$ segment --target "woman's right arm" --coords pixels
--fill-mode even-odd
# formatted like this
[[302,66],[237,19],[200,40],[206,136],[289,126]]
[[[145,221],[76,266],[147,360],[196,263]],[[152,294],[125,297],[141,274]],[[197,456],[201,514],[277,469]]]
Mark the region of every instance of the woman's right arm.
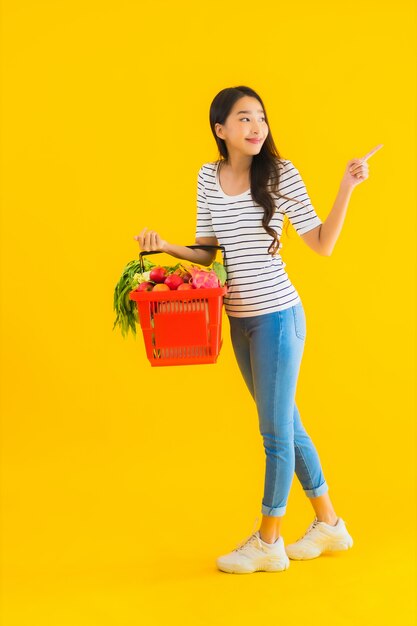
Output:
[[[192,263],[208,266],[213,262],[216,257],[217,250],[211,251],[207,250],[191,249],[185,246],[172,244],[161,238],[156,231],[149,231],[146,226],[139,235],[133,238],[138,241],[140,251],[152,251],[156,250],[170,254],[175,257],[189,261]],[[203,238],[196,238],[196,244],[207,245],[218,245],[217,237],[205,237]]]

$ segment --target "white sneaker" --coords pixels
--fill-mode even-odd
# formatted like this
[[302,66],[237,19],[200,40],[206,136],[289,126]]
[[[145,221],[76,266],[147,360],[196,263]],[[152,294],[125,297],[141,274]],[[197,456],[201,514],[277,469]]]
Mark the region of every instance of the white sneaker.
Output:
[[344,520],[339,517],[335,526],[319,521],[316,516],[314,520],[310,525],[302,537],[294,543],[287,545],[285,549],[288,556],[292,559],[299,560],[312,559],[317,557],[326,551],[333,551],[346,550],[353,546],[353,540],[347,531]]
[[258,571],[275,572],[288,569],[290,562],[285,551],[283,536],[281,536],[272,544],[266,543],[261,539],[259,529],[247,539],[240,544],[235,550],[228,554],[217,558],[216,563],[219,569],[225,572],[238,574],[251,573]]

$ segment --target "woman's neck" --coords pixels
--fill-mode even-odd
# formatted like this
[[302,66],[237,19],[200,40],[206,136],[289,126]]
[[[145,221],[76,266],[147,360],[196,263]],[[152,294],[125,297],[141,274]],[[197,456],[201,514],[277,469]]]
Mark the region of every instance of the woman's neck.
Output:
[[253,157],[244,155],[229,155],[227,160],[223,161],[223,167],[227,166],[227,168],[234,178],[238,179],[247,176],[250,170],[252,162]]

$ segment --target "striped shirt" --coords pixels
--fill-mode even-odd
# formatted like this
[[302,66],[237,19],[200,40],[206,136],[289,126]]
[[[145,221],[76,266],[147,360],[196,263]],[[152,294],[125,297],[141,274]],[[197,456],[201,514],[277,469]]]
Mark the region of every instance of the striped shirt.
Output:
[[[197,175],[197,216],[196,237],[216,237],[218,241],[225,249],[225,265],[227,272],[228,291],[223,300],[227,315],[237,317],[248,317],[270,313],[289,308],[301,301],[297,291],[291,282],[285,269],[286,263],[282,260],[279,250],[273,258],[267,250],[273,239],[264,229],[261,222],[265,210],[252,200],[250,189],[238,195],[231,196],[224,193],[219,182],[217,161],[203,164]],[[280,180],[279,192],[291,198],[299,200],[302,204],[281,198],[275,198],[276,210],[269,224],[277,233],[280,239],[285,214],[298,234],[303,234],[323,223],[312,205],[304,183],[299,172],[290,160],[279,160]]]

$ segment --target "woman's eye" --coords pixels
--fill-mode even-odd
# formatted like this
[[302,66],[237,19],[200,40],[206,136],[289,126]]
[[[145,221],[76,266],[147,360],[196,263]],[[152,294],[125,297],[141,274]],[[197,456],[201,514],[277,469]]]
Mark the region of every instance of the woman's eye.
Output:
[[[241,118],[240,121],[242,121],[246,119],[250,119],[248,118]],[[266,118],[264,117],[260,118],[264,121],[266,121]]]

